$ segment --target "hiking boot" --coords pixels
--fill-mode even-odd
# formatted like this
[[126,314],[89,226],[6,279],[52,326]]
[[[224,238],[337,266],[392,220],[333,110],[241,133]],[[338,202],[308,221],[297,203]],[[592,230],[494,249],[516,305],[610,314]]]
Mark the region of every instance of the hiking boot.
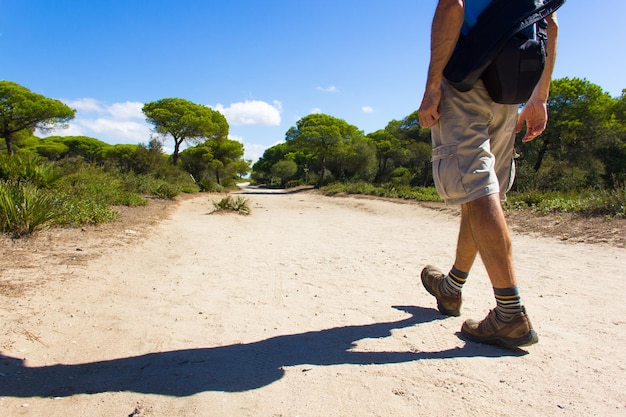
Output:
[[421,278],[424,288],[437,299],[437,307],[441,314],[451,316],[460,316],[460,310],[462,303],[462,297],[460,292],[455,295],[447,295],[443,293],[444,275],[439,269],[428,264],[421,272]]
[[471,319],[466,320],[462,326],[461,333],[470,340],[478,343],[493,344],[508,348],[512,348],[531,345],[538,342],[538,337],[532,326],[524,307],[522,312],[517,314],[509,321],[503,321],[498,318],[495,309],[490,311],[486,318],[479,322]]

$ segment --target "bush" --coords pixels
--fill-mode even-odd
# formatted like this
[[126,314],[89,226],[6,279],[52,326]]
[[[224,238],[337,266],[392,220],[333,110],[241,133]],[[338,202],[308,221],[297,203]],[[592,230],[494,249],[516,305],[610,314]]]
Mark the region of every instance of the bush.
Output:
[[285,188],[290,189],[288,188],[293,188],[301,186],[306,185],[304,181],[304,180],[299,179],[297,180],[291,180],[286,183]]
[[37,229],[45,227],[55,222],[61,212],[59,202],[50,191],[41,189],[30,183],[26,182],[6,182],[0,182],[0,230],[4,233],[9,233],[16,238],[31,233]]
[[532,191],[511,193],[506,203],[506,209],[530,208],[534,213],[543,214],[565,212],[588,216],[626,217],[626,186],[612,190],[599,190],[589,189],[580,191],[560,192],[550,192]]
[[15,181],[25,181],[40,187],[49,187],[60,175],[52,164],[35,155],[30,154],[18,155],[0,155],[0,180]]
[[110,205],[92,200],[75,197],[66,196],[66,199],[62,203],[62,212],[54,223],[65,224],[69,224],[77,226],[88,224],[97,224],[110,222],[116,220],[119,216],[119,212],[113,209]]
[[326,195],[334,195],[342,192],[352,194],[370,195],[380,197],[409,199],[419,201],[441,201],[434,187],[415,187],[396,185],[389,183],[378,185],[365,182],[354,182],[352,183],[336,183],[326,186],[321,189]]
[[249,215],[251,211],[249,205],[249,201],[243,197],[239,195],[235,200],[230,195],[218,201],[212,201],[213,206],[217,212],[224,211],[233,211],[239,214],[244,215]]
[[221,193],[226,191],[225,187],[211,180],[207,179],[202,179],[198,184],[200,191],[207,192]]
[[168,183],[164,182],[157,187],[152,191],[152,195],[158,198],[165,199],[172,199],[179,195],[180,191],[174,186]]

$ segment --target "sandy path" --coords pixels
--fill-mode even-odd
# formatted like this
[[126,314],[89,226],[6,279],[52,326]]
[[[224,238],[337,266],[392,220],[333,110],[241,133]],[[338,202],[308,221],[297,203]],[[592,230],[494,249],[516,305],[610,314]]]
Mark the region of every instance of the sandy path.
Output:
[[449,267],[453,255],[458,219],[450,214],[408,204],[352,198],[328,198],[309,193],[283,195],[247,195],[253,212],[250,216],[212,214],[210,199],[202,196],[184,201],[170,219],[155,227],[150,238],[114,247],[84,264],[51,265],[47,271],[53,279],[18,298],[0,298],[2,342],[0,364],[0,416],[432,416],[626,416],[626,320],[624,316],[626,250],[602,245],[575,244],[514,234],[515,260],[524,299],[541,342],[519,353],[463,341],[457,334],[464,318],[482,318],[494,302],[483,266],[477,264],[465,291],[465,303],[461,318],[442,318],[417,277],[425,262]]

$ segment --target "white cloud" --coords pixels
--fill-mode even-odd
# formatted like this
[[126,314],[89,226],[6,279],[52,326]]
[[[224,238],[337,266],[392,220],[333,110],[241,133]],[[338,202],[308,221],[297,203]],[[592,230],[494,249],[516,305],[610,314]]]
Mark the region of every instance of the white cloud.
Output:
[[263,156],[263,154],[268,147],[264,145],[258,144],[244,143],[244,160],[253,160],[253,163]]
[[143,119],[144,115],[142,111],[143,103],[137,102],[128,102],[115,103],[108,105],[91,98],[81,98],[83,99],[71,100],[61,100],[70,107],[75,109],[82,115],[92,113],[107,115],[111,116],[116,119]]
[[117,143],[141,143],[139,142],[147,143],[150,138],[150,126],[146,124],[130,120],[124,120],[105,118],[98,118],[93,120],[85,119],[78,119],[75,123],[85,131],[92,133],[87,136],[92,136],[107,141],[107,138],[112,138]]
[[221,104],[218,104],[213,108],[224,115],[230,125],[261,125],[276,126],[280,125],[281,121],[282,103],[276,100],[271,104],[263,101],[255,100],[247,100],[243,102],[232,103],[229,107],[225,107]]
[[360,109],[365,113],[370,113],[374,112],[374,111],[373,107],[369,106],[364,106]]
[[73,122],[67,125],[67,128],[60,128],[49,131],[47,130],[44,132],[37,130],[34,134],[39,137],[56,136],[86,136],[83,128]]
[[329,93],[337,93],[340,91],[336,86],[332,85],[331,85],[327,87],[316,87],[316,90],[319,91]]
[[322,112],[323,111],[319,108],[313,108],[312,110],[311,108],[310,114],[318,114]]
[[150,140],[151,126],[146,122],[142,111],[143,103],[137,102],[124,102],[109,104],[104,103],[92,98],[83,98],[75,100],[61,100],[72,108],[76,109],[76,117],[68,123],[68,129],[57,129],[47,132],[38,131],[37,135],[43,137],[54,135],[69,136],[86,136],[93,137],[111,144],[128,143],[146,143]]
[[91,98],[81,98],[83,99],[71,100],[62,100],[65,104],[74,109],[78,112],[85,113],[90,113],[94,112],[97,113],[101,113],[105,112],[104,106],[96,100]]
[[142,111],[143,103],[137,102],[126,102],[122,103],[115,103],[112,105],[107,107],[107,112],[112,115],[116,119],[144,119],[144,115]]

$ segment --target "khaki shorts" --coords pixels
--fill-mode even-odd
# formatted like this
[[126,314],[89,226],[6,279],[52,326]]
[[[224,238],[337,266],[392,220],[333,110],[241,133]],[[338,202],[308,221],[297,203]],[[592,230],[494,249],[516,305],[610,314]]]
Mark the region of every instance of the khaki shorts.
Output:
[[476,84],[473,89],[467,92],[460,92],[443,80],[440,108],[441,117],[438,124],[431,128],[433,175],[438,194],[449,204],[463,204],[488,195],[498,193],[503,200],[513,184],[515,173],[514,156],[515,128],[519,106],[498,104],[491,100],[481,81]]

